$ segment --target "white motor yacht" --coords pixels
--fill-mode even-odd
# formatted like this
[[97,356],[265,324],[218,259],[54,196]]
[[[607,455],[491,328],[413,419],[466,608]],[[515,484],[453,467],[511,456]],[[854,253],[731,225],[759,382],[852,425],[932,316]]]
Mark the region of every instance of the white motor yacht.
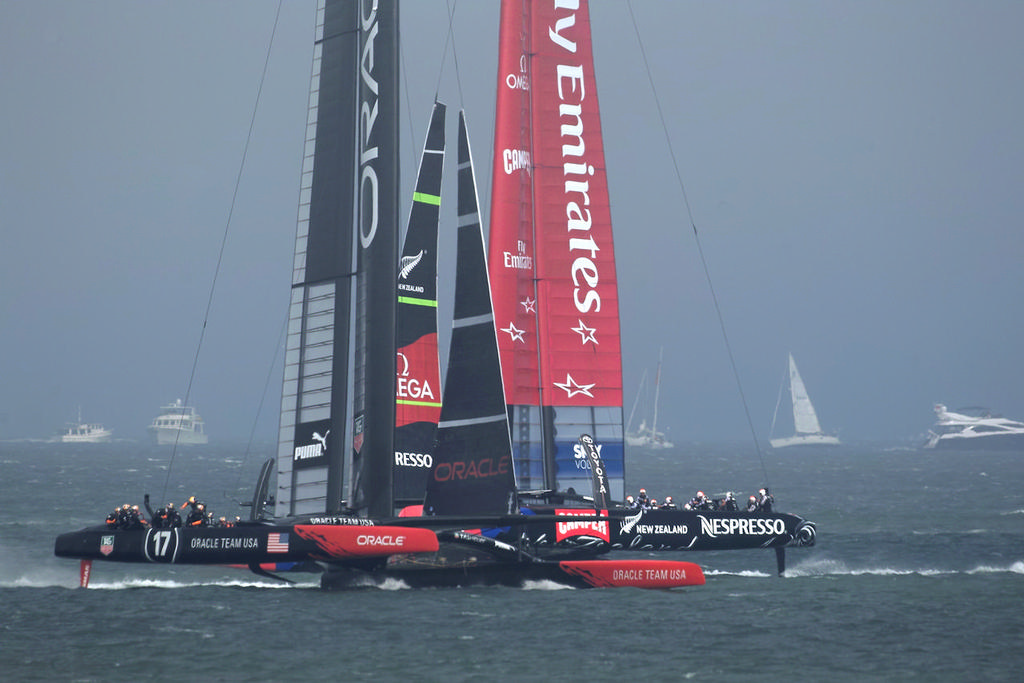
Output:
[[1024,422],[1017,421],[993,415],[987,409],[975,408],[964,408],[957,412],[949,411],[944,404],[936,404],[934,408],[938,420],[929,433],[929,437],[924,447],[931,449],[970,450],[1024,450]]

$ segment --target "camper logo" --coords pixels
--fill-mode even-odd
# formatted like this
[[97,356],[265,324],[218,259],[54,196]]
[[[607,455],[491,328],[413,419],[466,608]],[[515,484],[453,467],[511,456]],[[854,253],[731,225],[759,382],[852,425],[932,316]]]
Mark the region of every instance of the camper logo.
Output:
[[109,556],[114,550],[114,535],[106,535],[101,537],[100,544],[100,551],[103,556]]

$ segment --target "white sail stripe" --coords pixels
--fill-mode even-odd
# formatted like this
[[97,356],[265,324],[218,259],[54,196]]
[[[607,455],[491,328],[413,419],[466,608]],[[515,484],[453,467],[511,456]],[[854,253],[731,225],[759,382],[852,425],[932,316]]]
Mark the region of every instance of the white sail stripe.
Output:
[[453,328],[462,328],[484,323],[493,324],[493,314],[489,312],[485,314],[453,320]]
[[500,414],[475,418],[470,418],[459,420],[452,420],[439,422],[438,428],[450,428],[494,423],[507,420],[507,413],[500,413]]

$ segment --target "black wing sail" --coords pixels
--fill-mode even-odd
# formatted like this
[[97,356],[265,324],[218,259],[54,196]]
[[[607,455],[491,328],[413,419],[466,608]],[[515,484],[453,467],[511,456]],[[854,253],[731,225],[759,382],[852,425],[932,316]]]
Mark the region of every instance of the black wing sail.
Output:
[[441,405],[441,391],[437,331],[437,254],[441,185],[445,147],[445,104],[435,102],[419,169],[408,226],[398,270],[398,302],[396,326],[397,366],[396,391],[395,453],[393,479],[394,500],[396,507],[422,503],[435,440]]
[[475,181],[464,115],[460,111],[458,150],[458,221],[456,286],[453,324],[436,449],[428,480],[424,507],[427,514],[443,515],[504,513],[509,511],[515,488],[510,439],[490,294],[485,250],[479,214]]
[[276,500],[276,516],[337,512],[341,504],[345,456],[349,350],[356,173],[356,87],[350,75],[357,72],[359,54],[357,5],[333,0],[326,3],[318,19],[307,123],[306,155],[303,160],[280,419]]

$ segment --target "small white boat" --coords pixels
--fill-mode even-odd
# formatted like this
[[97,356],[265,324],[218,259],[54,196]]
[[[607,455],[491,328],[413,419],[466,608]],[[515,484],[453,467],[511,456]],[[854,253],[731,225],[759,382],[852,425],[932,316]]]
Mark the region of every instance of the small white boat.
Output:
[[76,422],[67,423],[66,427],[61,431],[56,439],[63,443],[106,443],[110,441],[112,436],[112,431],[105,428],[102,424],[96,423],[86,423],[82,421],[81,414],[81,409],[79,406],[78,413],[78,418]]
[[147,428],[153,441],[157,445],[199,445],[208,443],[208,437],[205,432],[205,423],[194,407],[185,406],[180,398],[172,404],[164,406],[160,409],[160,413]]
[[[823,433],[815,410],[811,402],[792,355],[790,353],[788,363],[788,380],[792,402],[795,432],[794,436],[770,439],[771,448],[781,448],[795,446],[840,446],[840,441],[836,436]],[[770,433],[773,433],[779,406],[786,382],[784,379],[780,392],[772,422]]]
[[1024,422],[1017,421],[993,415],[986,409],[978,408],[964,408],[957,412],[948,411],[944,404],[936,404],[934,408],[938,421],[929,432],[929,437],[924,447],[930,449],[967,450],[1024,450]]

